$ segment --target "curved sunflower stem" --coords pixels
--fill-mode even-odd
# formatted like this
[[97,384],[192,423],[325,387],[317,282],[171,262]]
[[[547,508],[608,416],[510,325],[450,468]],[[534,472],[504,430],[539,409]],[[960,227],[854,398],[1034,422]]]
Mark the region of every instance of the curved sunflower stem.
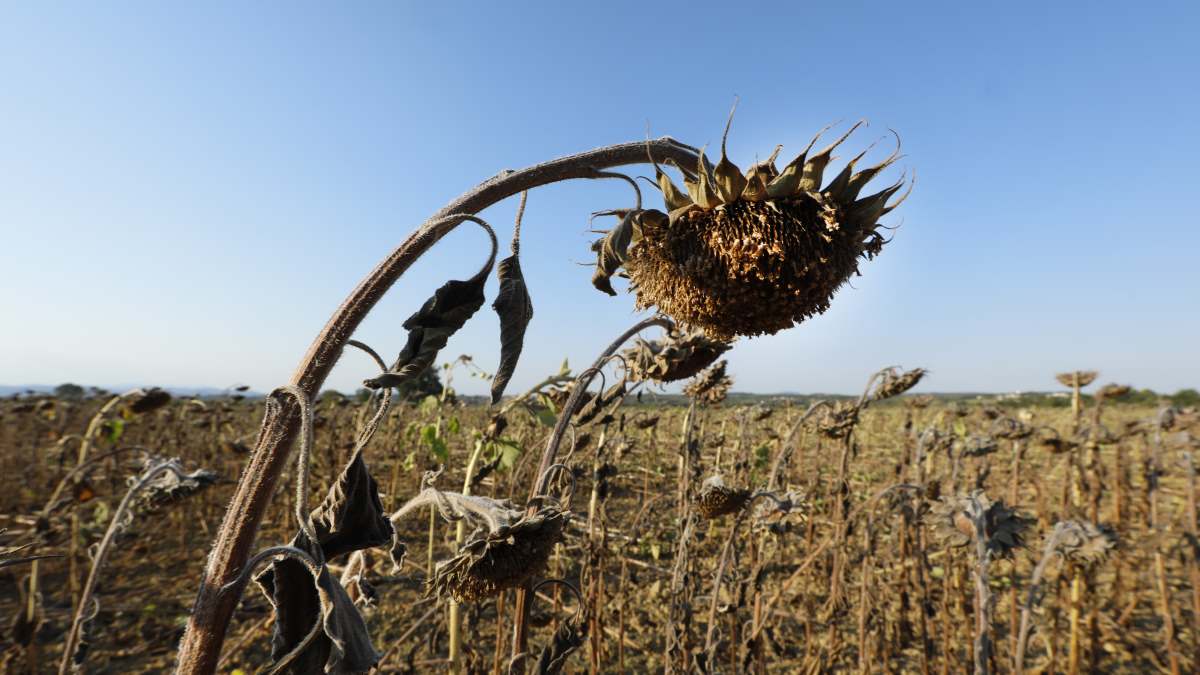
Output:
[[[315,339],[289,381],[315,398],[352,334],[384,294],[417,259],[460,223],[443,219],[452,214],[472,214],[526,190],[569,179],[592,178],[604,168],[647,162],[649,157],[691,165],[698,155],[696,149],[669,138],[610,146],[554,160],[518,171],[505,171],[459,197],[437,213],[375,267],[347,297]],[[178,654],[177,673],[214,673],[226,631],[239,598],[219,594],[218,588],[236,577],[250,556],[257,533],[299,427],[299,409],[294,403],[285,403],[265,416],[249,466],[243,473],[214,542]]]
[[[656,326],[669,330],[674,327],[674,322],[664,317],[652,317],[639,322],[623,333],[602,352],[591,368],[584,371],[576,379],[569,396],[563,406],[540,460],[529,499],[531,504],[539,495],[543,495],[551,474],[549,470],[555,463],[558,448],[574,413],[581,403],[587,387],[600,372],[601,367],[624,343],[643,330]],[[516,594],[512,655],[514,659],[527,651],[528,636],[527,631],[530,586],[526,583]],[[536,513],[536,506],[530,506],[529,514]],[[522,673],[523,667],[518,664],[516,668]]]
[[64,643],[62,659],[58,671],[60,675],[70,672],[82,638],[83,624],[91,618],[88,614],[99,578],[116,535],[128,524],[127,516],[134,499],[159,475],[169,471],[182,476],[176,465],[169,459],[157,463],[148,468],[129,489],[111,518],[107,530],[96,551],[93,563],[80,597],[72,623]]

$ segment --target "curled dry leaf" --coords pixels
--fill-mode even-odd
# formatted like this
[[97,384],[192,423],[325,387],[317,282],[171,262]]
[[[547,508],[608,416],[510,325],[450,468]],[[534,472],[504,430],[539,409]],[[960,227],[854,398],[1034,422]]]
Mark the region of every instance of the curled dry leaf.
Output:
[[395,387],[419,375],[432,364],[438,353],[447,343],[449,338],[467,322],[480,308],[484,301],[484,286],[495,259],[496,243],[493,234],[491,253],[487,261],[477,274],[466,280],[451,280],[438,289],[419,309],[404,322],[403,326],[408,332],[407,340],[395,363],[385,374],[364,381],[364,385],[370,388]]
[[594,242],[591,249],[597,254],[596,268],[592,278],[593,287],[615,297],[616,293],[611,284],[611,278],[627,260],[629,246],[639,238],[648,221],[656,225],[665,224],[666,216],[657,210],[619,209],[600,213],[595,215],[613,215],[620,219],[619,223],[606,233],[604,237]]
[[[173,466],[172,470],[160,472],[138,493],[135,499],[134,510],[144,513],[155,512],[165,507],[178,502],[215,484],[219,476],[215,472],[203,469],[198,469],[189,473],[185,472],[177,459],[169,460]],[[147,460],[147,468],[157,464],[157,460]],[[130,482],[135,484],[139,478],[131,476]]]
[[501,354],[500,363],[491,385],[491,401],[493,405],[499,401],[514,371],[520,356],[527,327],[533,315],[533,307],[526,283],[521,270],[519,256],[515,253],[499,262],[497,269],[500,285],[499,292],[493,304],[493,308],[499,316],[501,324]]
[[1054,531],[1051,535],[1054,539],[1056,551],[1069,560],[1077,564],[1090,565],[1100,563],[1106,558],[1116,545],[1116,535],[1110,528],[1082,520],[1068,520],[1057,523]]
[[[279,659],[298,646],[319,618],[324,630],[297,658],[292,667],[294,672],[355,672],[368,670],[379,658],[372,645],[364,620],[343,587],[322,564],[320,576],[316,580],[305,565],[290,558],[280,558],[255,578],[275,609],[275,625],[272,641],[272,658]],[[379,498],[377,483],[370,474],[360,448],[321,502],[310,515],[318,541],[313,543],[301,532],[294,537],[291,545],[308,552],[319,561],[355,551],[379,546],[392,541],[393,529]]]
[[990,436],[977,434],[969,437],[964,440],[962,446],[962,452],[963,456],[976,457],[982,457],[993,453],[998,450],[998,446],[994,438]]

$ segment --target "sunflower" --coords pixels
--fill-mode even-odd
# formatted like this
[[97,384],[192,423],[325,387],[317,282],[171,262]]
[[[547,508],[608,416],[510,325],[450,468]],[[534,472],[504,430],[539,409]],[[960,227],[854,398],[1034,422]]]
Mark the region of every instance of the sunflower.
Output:
[[686,332],[672,330],[658,340],[650,341],[638,339],[634,347],[626,349],[622,354],[628,376],[631,381],[650,381],[665,383],[692,377],[713,363],[731,347],[729,343],[710,339],[701,332],[696,331]]
[[555,545],[560,541],[569,514],[552,506],[545,506],[533,515],[522,515],[510,525],[502,525],[496,530],[485,533],[467,542],[455,557],[437,564],[434,575],[427,583],[427,592],[439,596],[451,595],[459,602],[472,602],[493,597],[506,588],[515,588],[543,570]]
[[734,489],[725,485],[720,475],[714,475],[705,480],[696,498],[696,505],[701,514],[707,519],[711,519],[737,512],[743,509],[750,500],[751,492],[746,489]]
[[[685,326],[700,329],[715,339],[772,334],[827,310],[833,294],[858,270],[859,258],[872,259],[887,242],[879,232],[878,219],[901,202],[887,203],[903,186],[904,178],[882,191],[859,198],[867,183],[898,159],[898,150],[880,163],[857,172],[855,166],[867,152],[859,153],[827,184],[823,174],[833,159],[832,153],[862,122],[829,146],[810,154],[821,133],[793,160],[780,170],[775,165],[776,154],[744,172],[726,157],[727,123],[719,162],[712,167],[701,149],[696,168],[679,167],[686,189],[681,191],[656,163],[656,182],[664,197],[667,213],[646,209],[623,219],[621,233],[630,243],[620,257],[640,309],[654,307]],[[601,252],[601,263],[613,253],[611,244]],[[606,279],[597,286],[611,292]]]

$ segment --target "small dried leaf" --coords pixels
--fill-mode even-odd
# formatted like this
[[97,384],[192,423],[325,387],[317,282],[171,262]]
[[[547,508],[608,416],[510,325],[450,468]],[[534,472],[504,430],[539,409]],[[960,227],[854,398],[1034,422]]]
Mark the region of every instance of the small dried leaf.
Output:
[[576,624],[574,620],[569,620],[560,624],[553,637],[551,644],[543,648],[534,671],[535,675],[557,675],[561,673],[569,656],[583,645],[585,634]]
[[519,360],[527,327],[533,315],[533,306],[521,269],[518,255],[515,254],[499,262],[497,269],[500,285],[499,292],[492,306],[500,317],[501,329],[501,354],[500,363],[491,385],[491,401],[493,405],[499,402]]
[[396,362],[388,372],[364,382],[365,386],[372,388],[396,387],[408,380],[416,377],[432,364],[438,353],[446,344],[449,338],[463,326],[469,318],[477,312],[484,302],[484,287],[487,274],[491,269],[495,254],[494,248],[491,257],[481,271],[469,280],[451,280],[438,289],[419,310],[404,322],[403,327],[409,332],[407,341]]
[[593,243],[592,248],[597,254],[596,268],[592,280],[593,287],[615,297],[616,293],[612,286],[610,279],[618,270],[626,259],[628,247],[632,241],[634,233],[634,210],[614,210],[606,214],[616,215],[621,219],[617,226],[607,232],[604,238]]

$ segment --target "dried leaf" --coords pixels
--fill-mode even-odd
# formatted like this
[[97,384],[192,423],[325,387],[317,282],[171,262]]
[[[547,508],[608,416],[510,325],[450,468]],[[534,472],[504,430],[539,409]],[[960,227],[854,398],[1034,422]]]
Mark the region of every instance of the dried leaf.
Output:
[[522,350],[525,332],[533,314],[533,307],[526,283],[523,277],[518,254],[513,255],[500,261],[497,268],[500,285],[499,292],[492,306],[500,317],[501,329],[501,354],[500,363],[491,386],[491,404],[499,402],[514,371]]
[[[370,474],[361,448],[349,462],[320,505],[312,511],[311,516],[322,550],[326,559],[363,549],[381,546],[392,541],[393,531],[391,523],[382,506],[376,481]],[[296,539],[305,539],[301,532]]]
[[597,215],[615,215],[621,219],[618,225],[606,233],[605,237],[593,243],[592,248],[597,255],[596,268],[592,278],[592,283],[595,288],[615,297],[616,293],[611,284],[610,279],[626,260],[628,247],[632,241],[634,233],[634,210],[615,210]]
[[[319,617],[323,624],[323,634],[318,636],[291,666],[292,672],[303,673],[366,671],[380,658],[373,648],[364,621],[343,587],[322,565],[322,573],[316,580],[303,564],[290,558],[280,558],[255,578],[276,610],[275,627],[272,639],[272,657],[279,660],[302,641]],[[393,528],[382,506],[376,481],[370,474],[360,449],[347,465],[322,502],[310,513],[318,542],[310,542],[304,533],[297,533],[290,545],[312,553],[319,547],[324,559],[393,542]]]
[[495,258],[495,247],[483,269],[468,280],[451,280],[438,289],[419,310],[404,322],[403,327],[409,332],[407,341],[396,362],[386,373],[365,381],[365,386],[372,388],[395,387],[421,374],[433,361],[452,335],[458,330],[477,312],[484,302],[484,285]]
[[365,672],[375,665],[382,656],[373,647],[363,618],[344,588],[322,564],[320,576],[314,578],[304,564],[288,557],[275,562],[255,579],[276,611],[275,630],[272,637],[272,658],[278,660],[300,644],[317,620],[322,621],[322,632],[289,666],[292,673]]
[[561,673],[569,656],[583,645],[585,635],[572,619],[562,623],[555,632],[551,644],[543,648],[534,671],[535,675],[557,675]]

